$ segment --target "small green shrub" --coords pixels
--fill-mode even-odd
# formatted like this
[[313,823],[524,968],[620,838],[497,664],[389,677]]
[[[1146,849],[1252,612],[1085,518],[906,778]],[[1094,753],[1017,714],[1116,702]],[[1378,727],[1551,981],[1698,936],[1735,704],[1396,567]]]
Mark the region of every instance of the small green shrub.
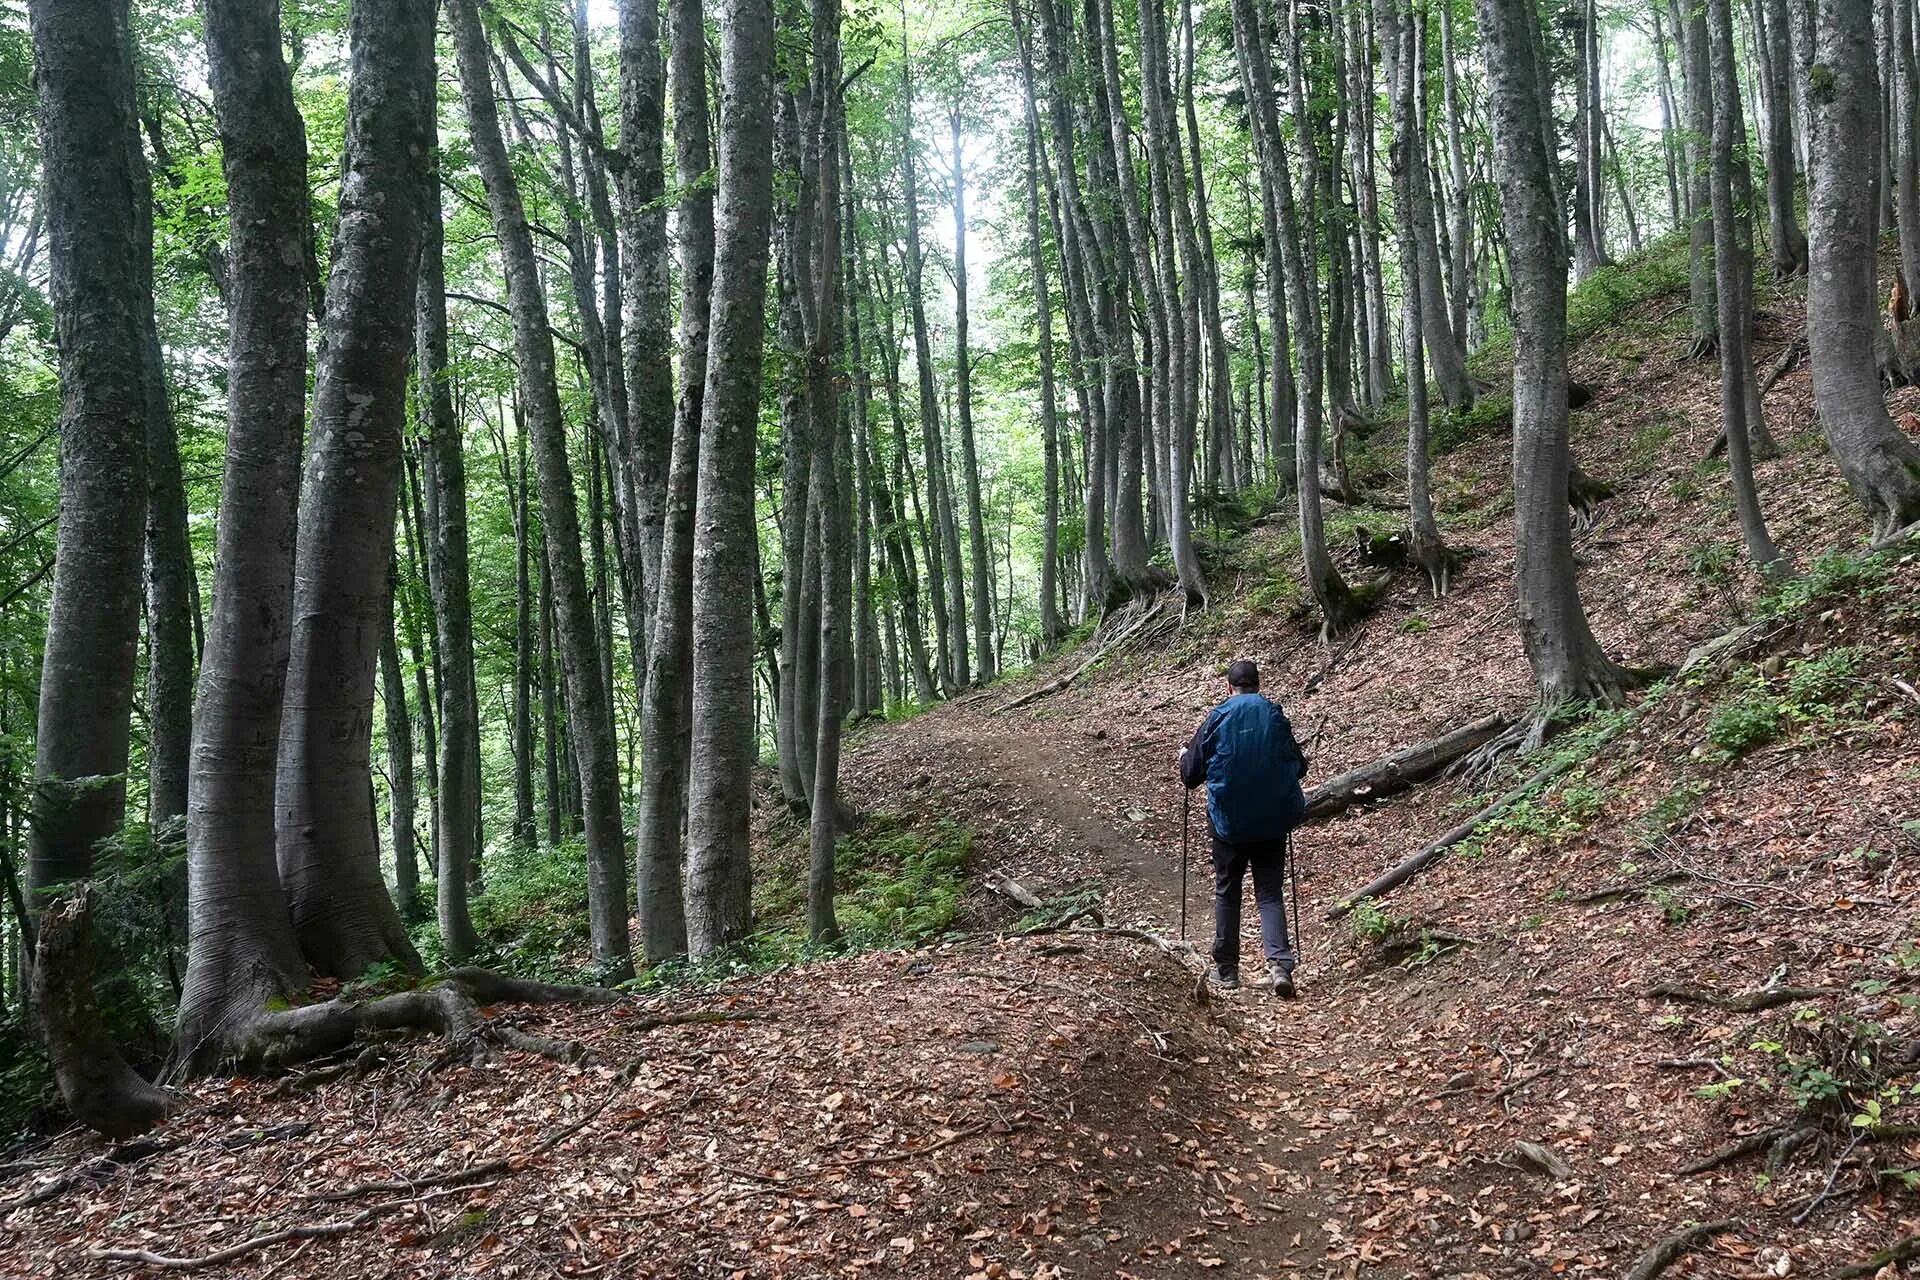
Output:
[[1692,910],[1673,890],[1665,886],[1656,885],[1649,888],[1646,892],[1649,901],[1659,908],[1666,923],[1674,926],[1683,925],[1691,919]]
[[1382,943],[1406,928],[1407,921],[1386,911],[1374,899],[1363,899],[1354,903],[1348,917],[1349,927],[1356,936],[1375,944]]
[[1708,740],[1727,760],[1736,759],[1776,740],[1787,730],[1789,719],[1788,710],[1781,702],[1756,691],[1719,707],[1709,723]]
[[1428,633],[1432,628],[1432,624],[1427,618],[1416,615],[1404,619],[1399,625],[1397,629],[1400,634],[1414,635]]
[[1760,598],[1760,610],[1765,616],[1780,617],[1800,613],[1816,602],[1836,596],[1870,597],[1888,590],[1892,569],[1890,556],[1886,554],[1857,557],[1832,551],[1815,561],[1804,574],[1781,581]]
[[1845,646],[1789,663],[1786,670],[1786,700],[1797,714],[1807,718],[1834,719],[1858,706],[1860,686],[1859,677],[1867,662],[1868,652],[1863,646]]

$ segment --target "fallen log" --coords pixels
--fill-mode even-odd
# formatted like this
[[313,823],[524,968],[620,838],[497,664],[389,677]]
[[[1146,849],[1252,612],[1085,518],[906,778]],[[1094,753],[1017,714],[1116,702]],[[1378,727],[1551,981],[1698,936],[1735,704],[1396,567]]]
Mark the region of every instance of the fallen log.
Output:
[[1495,714],[1457,728],[1435,738],[1403,746],[1360,767],[1328,780],[1308,793],[1302,823],[1325,821],[1358,804],[1399,794],[1435,776],[1512,726],[1511,717]]

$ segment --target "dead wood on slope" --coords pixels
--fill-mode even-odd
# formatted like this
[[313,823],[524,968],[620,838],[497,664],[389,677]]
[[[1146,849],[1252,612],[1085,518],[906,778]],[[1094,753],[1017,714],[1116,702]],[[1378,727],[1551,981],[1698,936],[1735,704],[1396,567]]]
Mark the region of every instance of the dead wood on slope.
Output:
[[1689,1252],[1708,1242],[1712,1236],[1742,1228],[1742,1223],[1730,1219],[1697,1224],[1681,1229],[1661,1239],[1644,1251],[1626,1275],[1626,1280],[1652,1280]]
[[998,707],[1000,713],[1010,712],[1070,687],[1080,676],[1105,657],[1146,634],[1150,625],[1156,629],[1174,617],[1166,608],[1170,594],[1149,600],[1137,600],[1110,613],[1095,632],[1092,653],[1065,673]]
[[1512,718],[1497,713],[1456,728],[1434,738],[1402,746],[1358,768],[1333,778],[1308,792],[1302,823],[1322,822],[1357,804],[1397,795],[1441,773],[1512,726]]

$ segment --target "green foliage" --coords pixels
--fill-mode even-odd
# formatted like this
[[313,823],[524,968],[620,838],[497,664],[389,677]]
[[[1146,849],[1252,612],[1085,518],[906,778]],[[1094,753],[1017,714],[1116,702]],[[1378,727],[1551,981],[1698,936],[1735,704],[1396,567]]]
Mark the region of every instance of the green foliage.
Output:
[[1376,900],[1368,898],[1354,902],[1348,918],[1348,926],[1355,935],[1376,945],[1386,941],[1406,927],[1409,922],[1390,913],[1380,906]]
[[1860,556],[1831,552],[1817,559],[1803,575],[1783,580],[1761,597],[1759,608],[1764,617],[1785,617],[1801,614],[1814,604],[1836,597],[1873,598],[1891,590],[1892,557],[1887,554]]
[[[486,960],[518,976],[548,980],[579,980],[589,945],[585,840],[576,838],[552,847],[502,841],[487,849],[483,864],[485,890],[471,898],[472,921]],[[422,924],[414,933],[424,961],[433,967],[444,955],[436,927]],[[433,886],[422,885],[423,899],[432,900]]]
[[1428,633],[1431,629],[1431,622],[1426,618],[1415,614],[1403,620],[1397,628],[1398,633],[1412,635]]
[[13,1138],[34,1123],[36,1118],[56,1103],[56,1095],[49,1067],[19,1009],[13,1007],[0,1015],[0,1148],[10,1146]]
[[1661,885],[1649,887],[1646,892],[1648,900],[1659,908],[1666,923],[1674,926],[1685,925],[1691,917],[1692,909],[1671,888]]
[[1780,701],[1755,691],[1717,708],[1708,726],[1708,741],[1727,760],[1736,759],[1774,741],[1786,731],[1788,711]]
[[1623,460],[1624,469],[1631,474],[1643,473],[1658,465],[1666,445],[1672,441],[1677,431],[1676,420],[1663,418],[1642,425],[1633,434]]
[[1685,553],[1689,571],[1703,582],[1716,586],[1723,586],[1732,581],[1739,561],[1739,550],[1729,542],[1705,542],[1690,545]]

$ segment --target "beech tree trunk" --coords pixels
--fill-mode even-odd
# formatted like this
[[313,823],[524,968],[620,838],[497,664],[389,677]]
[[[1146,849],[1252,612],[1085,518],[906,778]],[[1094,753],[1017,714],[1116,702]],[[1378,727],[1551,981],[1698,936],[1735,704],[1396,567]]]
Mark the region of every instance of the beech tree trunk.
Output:
[[1603,653],[1591,632],[1578,592],[1567,501],[1570,460],[1568,434],[1565,249],[1550,175],[1554,148],[1539,78],[1541,42],[1532,0],[1477,0],[1480,29],[1486,52],[1495,153],[1512,279],[1515,346],[1514,387],[1514,473],[1516,516],[1516,574],[1521,634],[1545,710],[1579,699],[1619,700],[1625,676]]
[[977,677],[982,682],[991,681],[997,673],[992,628],[991,566],[985,529],[979,461],[974,432],[968,326],[967,233],[965,160],[961,148],[961,117],[957,108],[950,114],[955,240],[954,282],[956,294],[955,341],[955,378],[956,412],[961,440],[962,473],[966,489],[973,644]]
[[681,286],[677,342],[684,370],[675,407],[658,585],[656,589],[647,681],[642,690],[643,771],[640,790],[636,884],[643,960],[652,965],[687,951],[687,929],[680,872],[689,762],[687,752],[691,691],[683,674],[690,662],[694,530],[715,254],[712,192],[701,181],[712,166],[708,119],[705,16],[702,0],[670,0],[668,74],[674,107],[675,171],[683,195],[677,215]]
[[1717,308],[1720,319],[1720,365],[1725,438],[1739,522],[1750,560],[1763,572],[1772,573],[1785,567],[1768,531],[1754,484],[1749,420],[1749,388],[1753,374],[1749,346],[1751,319],[1748,295],[1753,268],[1751,216],[1744,204],[1736,204],[1734,168],[1746,165],[1746,141],[1729,0],[1708,0],[1714,106],[1711,166],[1711,189],[1717,275]]
[[486,38],[473,0],[447,0],[476,163],[485,184],[506,275],[518,363],[538,481],[558,644],[563,665],[570,742],[577,769],[587,847],[590,931],[595,958],[605,977],[615,981],[631,975],[626,857],[621,821],[617,748],[595,631],[595,620],[581,550],[579,516],[555,372],[555,359],[539,268],[517,180],[511,168],[496,112]]
[[1920,520],[1920,447],[1899,430],[1888,415],[1875,363],[1875,341],[1880,329],[1876,294],[1875,213],[1872,188],[1859,177],[1872,160],[1873,119],[1879,98],[1871,16],[1862,5],[1844,0],[1819,0],[1814,21],[1813,68],[1807,91],[1811,120],[1809,225],[1808,336],[1816,403],[1823,432],[1854,494],[1865,509],[1877,539]]
[[395,869],[394,900],[404,922],[414,918],[418,908],[419,870],[414,838],[416,799],[413,767],[414,742],[405,693],[405,678],[394,633],[396,623],[398,564],[391,566],[386,626],[380,641],[381,694],[387,739],[391,832]]
[[[1766,148],[1767,187],[1772,263],[1776,279],[1786,280],[1805,273],[1808,265],[1808,241],[1800,226],[1795,203],[1796,156],[1794,142],[1793,76],[1787,0],[1756,0],[1757,12],[1765,17],[1761,63],[1768,88],[1769,103]],[[1912,109],[1903,117],[1908,148],[1908,165],[1914,164]],[[1906,100],[1911,108],[1920,86],[1908,79]],[[1909,60],[1904,66],[1910,78],[1913,63]]]
[[425,531],[441,677],[440,766],[435,801],[436,915],[449,958],[459,964],[469,958],[477,945],[468,909],[468,894],[479,850],[478,815],[482,797],[478,694],[474,665],[465,462],[461,425],[454,412],[449,378],[442,219],[437,181],[429,189],[423,214],[423,246],[416,300],[416,367],[428,437],[424,470],[430,497],[431,527]]
[[1675,35],[1681,47],[1685,101],[1687,170],[1689,189],[1689,273],[1690,311],[1693,334],[1690,357],[1702,360],[1715,351],[1718,335],[1715,294],[1715,274],[1712,260],[1713,236],[1709,154],[1712,131],[1712,89],[1705,6],[1682,0],[1669,0],[1674,6]]
[[747,855],[754,757],[752,579],[755,572],[754,470],[760,402],[771,195],[771,69],[773,58],[773,12],[770,0],[724,0],[720,19],[722,104],[717,172],[716,251],[696,512],[693,569],[692,757],[703,762],[690,779],[686,896],[689,954],[701,959],[743,937],[750,927],[751,864]]
[[373,837],[369,759],[375,675],[401,476],[406,374],[412,344],[426,161],[435,131],[432,0],[399,0],[389,5],[352,8],[346,171],[328,281],[297,546],[292,641],[279,757],[276,808],[276,852],[297,935],[310,964],[323,974],[350,980],[381,961],[416,970],[420,964],[385,886]]
[[229,1028],[271,1000],[294,1001],[307,990],[307,967],[293,933],[274,852],[276,760],[288,663],[301,456],[306,411],[307,287],[303,243],[309,221],[306,137],[283,56],[278,7],[245,0],[208,0],[205,11],[208,69],[221,139],[229,209],[229,332],[226,443],[212,600],[196,697],[187,830],[190,924],[188,968],[175,1027],[175,1057],[191,1070],[208,1071],[225,1055]]
[[49,240],[49,278],[60,381],[60,486],[53,585],[42,661],[27,885],[33,901],[56,885],[89,877],[97,844],[118,832],[124,817],[131,709],[139,629],[149,410],[142,286],[138,184],[131,52],[124,39],[125,5],[117,0],[37,0],[29,7],[41,128],[41,188]]

